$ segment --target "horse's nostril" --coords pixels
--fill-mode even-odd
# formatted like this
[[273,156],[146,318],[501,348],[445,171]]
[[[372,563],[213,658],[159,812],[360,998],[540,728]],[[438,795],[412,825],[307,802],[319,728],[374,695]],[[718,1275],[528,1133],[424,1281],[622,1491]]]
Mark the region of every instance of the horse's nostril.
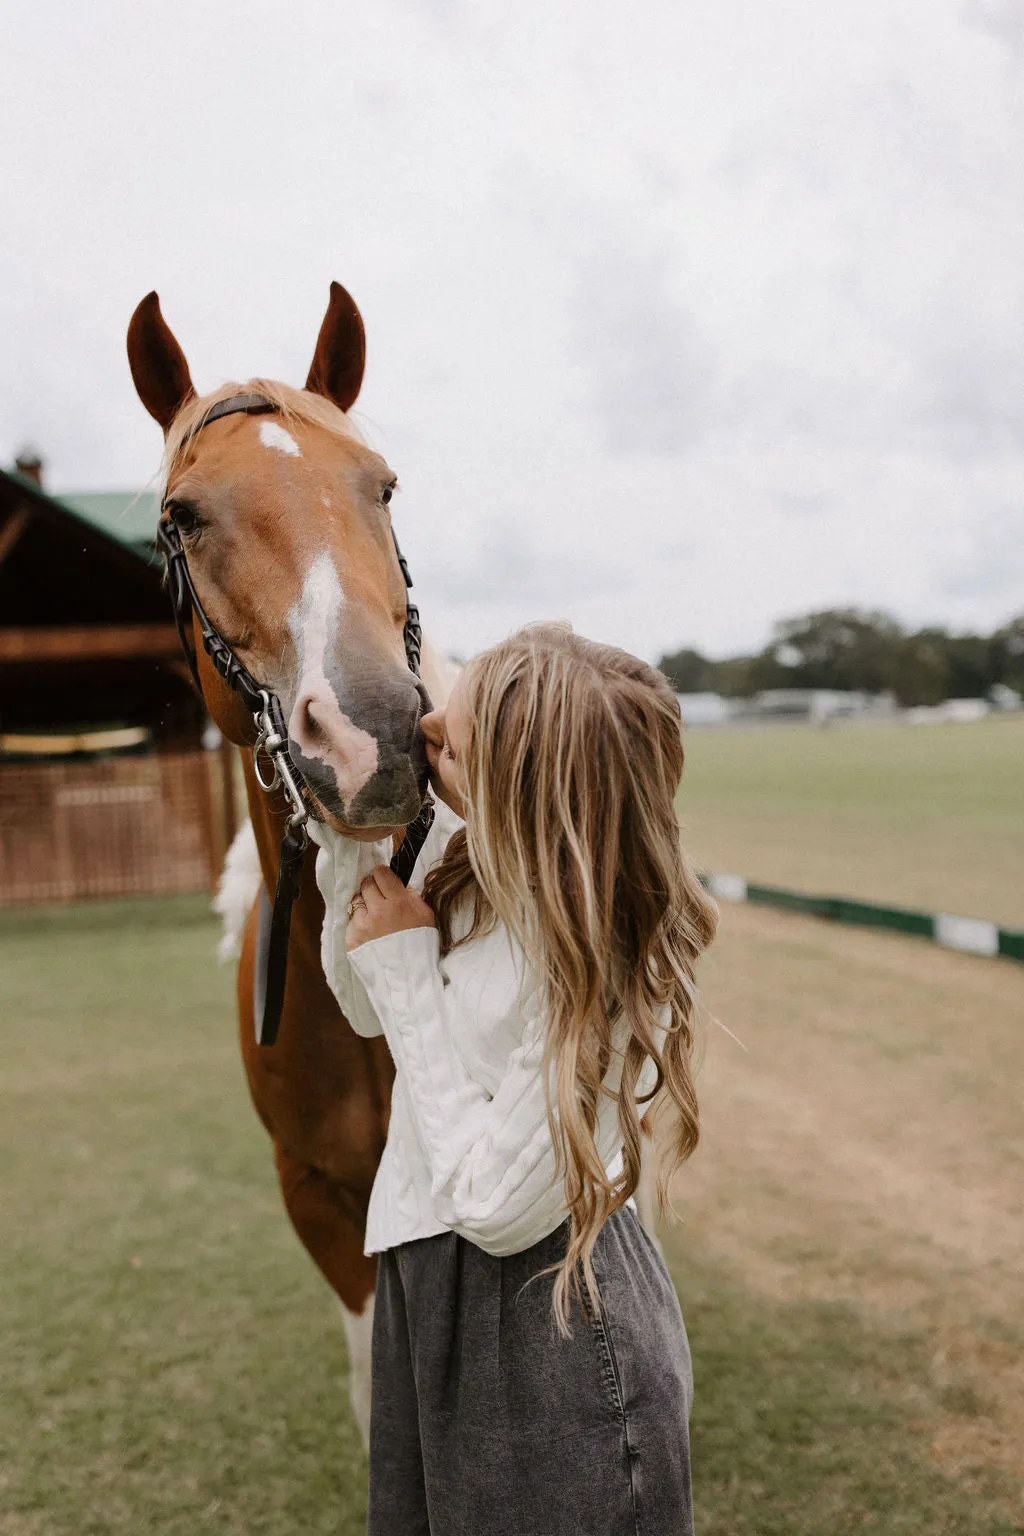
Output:
[[289,733],[303,750],[313,755],[322,756],[329,743],[329,739],[326,730],[318,717],[315,699],[312,696],[299,700],[292,717],[292,724]]
[[314,684],[300,694],[290,714],[288,726],[289,734],[301,757],[322,763],[334,776],[338,790],[344,800],[350,800],[375,773],[378,760],[378,745],[375,737],[355,724],[343,711],[336,696],[328,684],[319,687]]

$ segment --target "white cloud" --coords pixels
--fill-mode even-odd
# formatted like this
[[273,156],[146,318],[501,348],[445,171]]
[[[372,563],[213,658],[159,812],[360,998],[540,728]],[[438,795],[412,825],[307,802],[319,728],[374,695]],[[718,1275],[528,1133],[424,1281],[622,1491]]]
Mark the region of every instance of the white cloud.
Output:
[[962,13],[966,24],[992,36],[1005,45],[1018,58],[1024,55],[1024,0],[968,0],[963,6]]
[[625,13],[609,0],[525,1],[513,12],[434,0],[384,0],[359,12],[317,0],[284,13],[267,0],[179,1],[172,18],[125,0],[52,0],[8,29],[0,152],[8,218],[0,261],[0,459],[31,437],[45,450],[54,487],[141,485],[157,463],[160,436],[133,396],[123,338],[134,303],[155,285],[201,386],[258,372],[302,381],[332,276],[352,289],[368,323],[369,368],[360,410],[403,480],[398,519],[427,622],[464,653],[525,619],[557,614],[648,655],[689,642],[720,651],[762,642],[774,617],[836,601],[889,606],[904,618],[990,626],[1024,606],[1024,579],[1010,557],[988,560],[990,540],[1016,537],[1023,457],[1021,331],[1024,314],[1024,151],[1019,0],[908,0],[902,5],[735,0],[695,9],[664,1]]

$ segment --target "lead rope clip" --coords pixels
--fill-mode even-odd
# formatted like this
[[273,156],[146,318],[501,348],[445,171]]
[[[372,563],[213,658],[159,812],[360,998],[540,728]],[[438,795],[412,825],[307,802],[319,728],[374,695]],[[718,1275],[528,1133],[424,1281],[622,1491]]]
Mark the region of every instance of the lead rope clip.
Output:
[[[262,707],[253,717],[257,730],[257,738],[252,748],[254,773],[261,788],[268,793],[281,786],[292,809],[286,825],[286,833],[301,837],[303,847],[308,843],[307,823],[309,814],[296,781],[288,755],[287,736],[282,734],[274,717],[270,695],[261,689]],[[269,762],[269,775],[265,770],[264,761]]]

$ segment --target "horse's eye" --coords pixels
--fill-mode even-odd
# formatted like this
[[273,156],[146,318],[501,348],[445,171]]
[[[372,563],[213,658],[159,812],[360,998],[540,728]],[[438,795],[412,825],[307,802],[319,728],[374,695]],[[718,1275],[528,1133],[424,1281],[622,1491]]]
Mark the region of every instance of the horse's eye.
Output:
[[184,536],[197,534],[203,525],[203,520],[197,508],[191,504],[172,500],[165,503],[165,509],[170,519]]
[[381,501],[385,506],[389,505],[392,499],[394,487],[390,485],[384,487],[381,492]]

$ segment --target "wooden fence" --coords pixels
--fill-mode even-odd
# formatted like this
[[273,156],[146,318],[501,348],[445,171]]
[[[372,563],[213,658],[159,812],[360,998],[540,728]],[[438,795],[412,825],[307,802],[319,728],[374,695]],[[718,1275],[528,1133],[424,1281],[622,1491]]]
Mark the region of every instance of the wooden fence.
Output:
[[195,751],[53,763],[0,763],[0,904],[208,890],[219,869],[226,829],[219,754]]

